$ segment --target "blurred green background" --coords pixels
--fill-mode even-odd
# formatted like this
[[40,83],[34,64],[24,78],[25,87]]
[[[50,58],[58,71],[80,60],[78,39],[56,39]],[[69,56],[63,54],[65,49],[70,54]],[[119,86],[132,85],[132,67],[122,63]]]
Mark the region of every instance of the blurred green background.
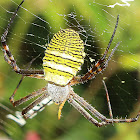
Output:
[[[116,5],[113,9],[107,6],[115,3],[118,1],[105,1],[101,0],[97,1],[87,0],[38,0],[28,1],[26,0],[22,6],[27,9],[21,8],[11,28],[7,38],[7,42],[16,60],[20,67],[26,68],[29,62],[39,54],[41,56],[30,66],[33,68],[42,68],[42,58],[44,55],[44,50],[41,46],[45,45],[52,38],[53,34],[57,32],[61,29],[70,27],[80,31],[82,31],[82,26],[86,31],[85,36],[90,35],[87,37],[80,36],[88,44],[95,47],[90,47],[86,46],[85,50],[92,59],[98,59],[104,51],[108,43],[114,29],[117,15],[120,14],[119,25],[112,46],[113,48],[119,40],[121,43],[118,49],[115,53],[106,70],[95,79],[84,84],[74,86],[74,91],[78,94],[83,97],[94,106],[98,110],[107,117],[109,117],[104,87],[101,81],[103,77],[107,77],[106,82],[110,97],[114,118],[117,117],[135,117],[140,109],[140,59],[140,16],[139,11],[140,1],[135,1],[129,2],[131,6],[120,6]],[[93,139],[100,140],[140,140],[140,120],[137,122],[129,124],[118,124],[110,125],[100,128],[96,127],[90,123],[77,111],[73,107],[66,103],[62,111],[62,116],[61,120],[57,120],[57,114],[58,108],[55,104],[48,106],[34,118],[28,120],[25,126],[21,127],[13,121],[6,118],[6,114],[13,113],[17,110],[22,110],[29,102],[19,107],[15,108],[9,103],[9,98],[16,87],[21,77],[22,76],[16,74],[4,60],[2,51],[0,51],[0,97],[1,101],[0,108],[0,140],[4,137],[10,138],[15,140],[24,139],[26,140],[28,135],[32,133],[35,134],[35,139],[48,140],[78,140],[76,139],[85,140],[89,140]],[[4,31],[12,14],[12,13],[20,2],[19,0],[6,0],[4,1],[0,1],[0,36]],[[18,91],[16,97],[18,99],[32,92],[45,86],[47,81],[30,78],[25,78]],[[87,57],[86,61],[82,68],[81,74],[85,73],[91,65]],[[4,109],[1,105],[5,105],[8,109]],[[74,13],[74,17],[68,17]],[[90,52],[94,50],[95,55]]]

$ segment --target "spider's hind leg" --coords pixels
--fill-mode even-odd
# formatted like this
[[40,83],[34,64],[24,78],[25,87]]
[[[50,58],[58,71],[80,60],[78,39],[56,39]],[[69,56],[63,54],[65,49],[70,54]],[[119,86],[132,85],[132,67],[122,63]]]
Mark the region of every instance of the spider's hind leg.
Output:
[[97,62],[85,75],[81,76],[77,76],[73,77],[73,78],[70,83],[70,85],[74,85],[80,83],[86,82],[87,80],[91,80],[93,78],[98,74],[102,72],[104,70],[105,70],[109,62],[113,55],[120,43],[118,42],[114,48],[113,49],[111,53],[107,59],[107,55],[109,50],[114,37],[118,26],[119,16],[118,14],[117,19],[113,33],[106,49],[103,55]]

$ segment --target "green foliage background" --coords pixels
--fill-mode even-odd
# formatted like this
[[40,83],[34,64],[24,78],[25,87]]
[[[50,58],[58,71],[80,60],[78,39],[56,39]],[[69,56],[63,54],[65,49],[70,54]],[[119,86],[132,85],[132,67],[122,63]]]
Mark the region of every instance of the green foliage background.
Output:
[[[116,18],[112,24],[113,19],[109,20],[111,14],[115,17],[120,14],[119,28],[117,30],[118,34],[116,34],[115,41],[122,41],[120,46],[123,53],[121,51],[117,51],[114,56],[113,59],[118,62],[114,64],[110,62],[113,69],[107,68],[104,73],[108,78],[107,84],[109,92],[113,94],[113,90],[111,90],[110,84],[113,85],[119,84],[114,79],[114,74],[117,73],[118,77],[124,78],[125,81],[129,81],[123,88],[130,92],[138,100],[130,100],[122,93],[120,98],[123,99],[130,108],[129,112],[125,112],[122,105],[118,104],[119,100],[113,96],[112,103],[115,107],[114,117],[119,116],[125,117],[125,113],[127,113],[129,117],[135,117],[140,109],[140,92],[139,87],[140,75],[140,16],[139,11],[140,2],[138,1],[130,2],[132,6],[128,7],[117,6],[114,8],[108,8],[103,5],[113,4],[117,1],[105,1],[101,0],[94,4],[92,0],[37,0],[29,1],[25,0],[23,6],[35,15],[37,15],[49,23],[44,26],[48,29],[48,33],[41,32],[35,29],[32,29],[35,33],[44,36],[50,32],[55,33],[62,28],[66,28],[65,20],[58,13],[69,14],[73,8],[74,4],[74,9],[78,15],[83,15],[86,22],[83,24],[87,25],[90,16],[90,24],[93,29],[95,25],[98,30],[98,34],[102,34],[102,31],[111,24],[111,28],[107,30],[112,33]],[[109,125],[105,127],[98,128],[91,124],[72,107],[67,102],[62,111],[63,115],[60,121],[57,120],[57,116],[58,106],[55,105],[47,106],[45,110],[38,114],[35,118],[28,120],[25,126],[21,127],[11,120],[6,119],[3,115],[7,114],[0,109],[2,115],[0,116],[2,127],[0,127],[0,137],[6,136],[16,140],[25,139],[27,133],[31,131],[38,133],[43,140],[78,140],[76,139],[85,140],[89,140],[93,139],[100,140],[138,140],[140,137],[140,119],[138,122],[130,124],[119,124]],[[25,34],[29,33],[30,27],[31,24],[23,24],[22,18],[29,23],[31,23],[35,20],[35,16],[25,11],[27,10],[20,9],[19,14],[20,18],[16,18],[12,28],[8,36],[8,44],[19,65],[29,61],[23,57],[22,51],[23,47],[22,39],[16,39],[15,33],[18,37],[18,32],[23,39]],[[89,102],[96,106],[97,109],[105,115],[109,117],[106,105],[105,92],[101,82],[102,76],[99,75],[96,79],[91,82],[73,87],[76,93],[80,94],[83,97]],[[14,90],[21,76],[13,72],[11,68],[4,60],[2,51],[0,51],[0,92],[1,102],[13,110],[17,110],[18,108],[13,108],[8,99]],[[21,86],[18,91],[17,99],[22,97],[33,91],[45,86],[46,82],[41,80],[29,78],[25,78]],[[2,7],[10,11],[14,11],[17,6],[9,0],[0,1],[0,6],[2,6],[0,10],[0,36],[4,32],[11,14],[7,13]],[[102,53],[104,51],[99,48],[105,48],[109,39],[110,39],[111,34],[105,34],[105,36],[99,36],[98,47],[98,52]],[[139,80],[132,80],[126,73],[134,77]],[[35,58],[36,54],[30,54]],[[19,0],[15,0],[16,3],[19,3]],[[101,9],[105,9],[108,13],[105,12]],[[106,39],[106,45],[103,43]],[[49,25],[53,28],[48,28]],[[21,111],[22,106],[19,108]],[[40,22],[39,25],[44,22]],[[13,41],[13,37],[16,41]],[[3,119],[5,123],[2,123]]]

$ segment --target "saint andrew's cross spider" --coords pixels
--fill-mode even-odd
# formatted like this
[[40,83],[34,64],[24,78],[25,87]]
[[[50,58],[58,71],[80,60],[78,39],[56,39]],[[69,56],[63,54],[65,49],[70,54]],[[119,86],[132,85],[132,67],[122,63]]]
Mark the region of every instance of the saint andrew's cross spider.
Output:
[[[34,70],[20,69],[17,64],[6,42],[6,38],[10,27],[16,16],[18,11],[22,4],[23,4],[24,0],[23,0],[18,7],[11,18],[9,23],[6,29],[1,38],[2,46],[2,50],[4,54],[4,58],[7,63],[11,65],[11,66],[15,72],[22,75],[39,79],[44,79],[48,82],[47,86],[20,99],[14,102],[15,91],[10,98],[10,102],[15,106],[19,105],[34,97],[39,96],[36,100],[26,107],[22,112],[23,117],[27,119],[33,116],[37,111],[41,110],[41,108],[33,112],[33,108],[43,101],[44,99],[48,99],[48,101],[43,107],[51,101],[55,102],[56,104],[60,104],[58,112],[58,119],[60,119],[61,111],[63,107],[65,102],[67,101],[74,107],[88,120],[95,125],[99,127],[109,124],[115,123],[130,122],[134,122],[138,120],[140,113],[135,118],[125,119],[114,119],[113,117],[110,103],[107,89],[105,83],[103,82],[106,92],[109,111],[110,119],[107,118],[99,112],[82,98],[74,92],[71,86],[75,85],[79,83],[84,83],[84,82],[93,78],[107,67],[108,63],[119,45],[118,42],[114,48],[109,56],[110,57],[106,57],[112,42],[118,25],[119,16],[118,14],[117,20],[114,31],[112,35],[108,45],[103,55],[97,62],[85,75],[81,76],[76,76],[77,72],[80,70],[81,66],[84,62],[85,55],[84,48],[84,44],[80,37],[78,33],[72,29],[63,29],[54,35],[49,44],[45,52],[45,55],[43,59],[43,70]],[[100,120],[100,121],[93,118],[92,115]]]

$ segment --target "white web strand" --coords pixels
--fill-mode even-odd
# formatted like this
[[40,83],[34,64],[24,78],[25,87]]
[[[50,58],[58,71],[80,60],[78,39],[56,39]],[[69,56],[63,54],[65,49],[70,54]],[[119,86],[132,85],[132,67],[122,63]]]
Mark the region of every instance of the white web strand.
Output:
[[135,0],[120,0],[125,4],[117,3],[114,4],[112,5],[107,6],[113,8],[117,5],[120,6],[128,6],[128,8],[131,4],[127,2],[133,2]]

